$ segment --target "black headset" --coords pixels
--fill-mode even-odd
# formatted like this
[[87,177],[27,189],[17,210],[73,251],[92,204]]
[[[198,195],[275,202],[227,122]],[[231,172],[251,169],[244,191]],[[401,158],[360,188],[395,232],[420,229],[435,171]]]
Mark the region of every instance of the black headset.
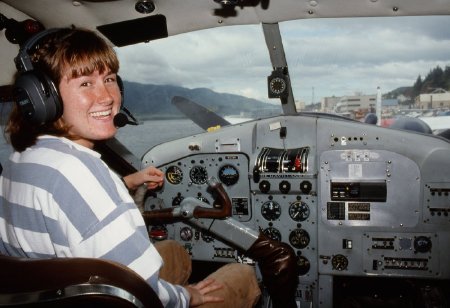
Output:
[[13,90],[14,99],[24,118],[32,123],[40,125],[54,121],[62,115],[62,103],[57,88],[52,80],[42,72],[34,69],[29,53],[30,49],[34,47],[38,41],[48,35],[61,29],[49,29],[38,33],[26,41],[24,45],[20,48],[18,56],[14,59],[19,75],[16,79]]
[[[61,28],[52,28],[38,33],[25,42],[25,44],[20,48],[18,56],[15,59],[15,64],[19,74],[15,81],[13,89],[14,100],[25,119],[37,125],[41,125],[55,121],[62,115],[63,109],[62,99],[59,94],[57,87],[50,77],[37,69],[34,68],[30,57],[29,52],[41,39],[50,34],[62,30]],[[122,97],[122,105],[124,96],[123,89],[123,84],[121,78],[117,75],[117,80]]]

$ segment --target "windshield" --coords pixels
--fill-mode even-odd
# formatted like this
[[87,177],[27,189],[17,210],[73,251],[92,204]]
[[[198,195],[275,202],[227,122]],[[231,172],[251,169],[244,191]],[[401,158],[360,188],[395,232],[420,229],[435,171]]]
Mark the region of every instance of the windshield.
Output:
[[[420,117],[429,124],[435,133],[450,127],[450,16],[422,16],[418,17],[321,19],[300,20],[279,23],[297,112],[308,111],[332,113],[362,121],[370,114],[378,114],[378,125],[389,126],[399,117]],[[123,143],[139,158],[154,145],[205,131],[171,103],[174,96],[184,97],[233,123],[283,114],[279,98],[268,99],[267,79],[273,69],[261,25],[246,25],[217,28],[182,34],[148,43],[116,48],[121,64],[120,73],[125,85],[125,106],[138,120],[139,126],[130,125],[120,128],[116,137]],[[1,160],[4,161],[11,151],[2,138]],[[197,117],[202,118],[202,112],[194,110]]]
[[[399,116],[417,117],[447,115],[450,105],[450,16],[423,16],[418,17],[382,18],[320,19],[300,20],[280,23],[280,27],[297,111],[311,111],[333,113],[362,121],[371,113],[376,114],[377,103],[382,104],[378,125],[389,126]],[[126,106],[142,120],[141,128],[132,126],[121,127],[118,137],[139,157],[150,147],[161,142],[205,131],[187,118],[170,103],[173,95],[180,95],[204,106],[233,123],[246,120],[282,114],[280,99],[268,99],[267,78],[273,70],[261,25],[248,25],[211,29],[176,36],[144,44],[117,49],[121,62],[121,74],[126,83],[126,92],[135,92],[136,83],[149,84],[138,96],[126,97]],[[445,122],[450,126],[448,117]],[[141,141],[136,143],[133,138]]]

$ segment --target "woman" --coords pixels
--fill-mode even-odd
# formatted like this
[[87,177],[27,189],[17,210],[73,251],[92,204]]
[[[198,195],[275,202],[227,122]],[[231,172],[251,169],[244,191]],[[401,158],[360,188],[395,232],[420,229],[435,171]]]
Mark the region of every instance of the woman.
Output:
[[[112,120],[121,107],[121,90],[118,83],[119,62],[113,49],[102,39],[93,32],[79,29],[62,29],[49,33],[30,49],[32,68],[20,74],[16,82],[17,106],[13,111],[8,121],[6,132],[15,151],[11,156],[0,178],[0,215],[2,219],[0,253],[15,256],[35,258],[70,257],[89,257],[110,259],[126,265],[141,275],[155,289],[165,307],[184,307],[224,301],[222,297],[209,294],[223,286],[213,279],[207,279],[195,285],[182,286],[169,283],[158,277],[163,260],[149,240],[147,231],[141,215],[128,191],[144,184],[151,190],[163,185],[164,177],[161,171],[151,166],[126,177],[122,180],[100,159],[100,155],[93,150],[95,142],[113,137],[117,129]],[[39,110],[29,110],[34,99],[26,90],[31,77],[38,80],[30,83],[43,83],[47,90],[57,89],[49,107],[57,110],[54,115],[38,121],[35,117]]]

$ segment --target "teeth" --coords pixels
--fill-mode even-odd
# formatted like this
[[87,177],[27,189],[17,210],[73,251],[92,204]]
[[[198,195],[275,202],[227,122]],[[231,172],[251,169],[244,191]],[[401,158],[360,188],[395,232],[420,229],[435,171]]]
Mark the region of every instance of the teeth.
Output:
[[90,113],[91,116],[96,117],[103,117],[107,116],[111,114],[112,110],[110,109],[111,110],[102,111],[94,112]]

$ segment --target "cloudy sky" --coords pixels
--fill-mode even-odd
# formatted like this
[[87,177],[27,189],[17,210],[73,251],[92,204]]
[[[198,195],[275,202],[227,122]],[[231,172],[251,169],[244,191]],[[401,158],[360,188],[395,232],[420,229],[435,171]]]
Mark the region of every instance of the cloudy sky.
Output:
[[[438,16],[434,17],[368,18],[350,19],[311,19],[280,24],[295,99],[304,101],[308,104],[313,100],[317,103],[322,97],[352,95],[358,92],[365,94],[375,94],[379,85],[383,94],[401,86],[412,86],[419,74],[423,77],[432,69],[438,65],[444,68],[450,64],[450,17]],[[156,84],[172,84],[191,88],[206,87],[218,92],[233,93],[267,101],[266,78],[272,70],[268,53],[260,25],[238,27],[234,26],[201,31],[143,44],[118,49],[121,65],[120,73],[125,80]]]

